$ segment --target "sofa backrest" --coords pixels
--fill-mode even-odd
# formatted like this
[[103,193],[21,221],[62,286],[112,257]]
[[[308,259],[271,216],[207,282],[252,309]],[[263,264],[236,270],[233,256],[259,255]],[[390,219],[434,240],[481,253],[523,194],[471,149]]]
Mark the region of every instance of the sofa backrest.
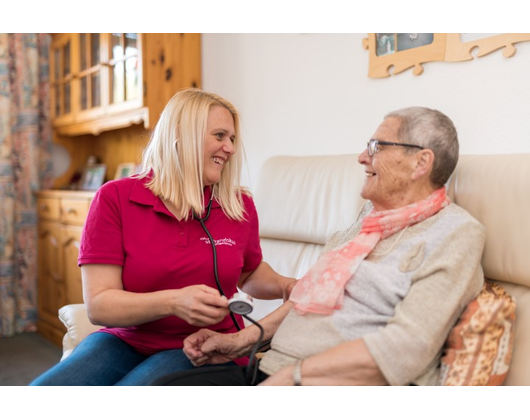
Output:
[[[358,211],[364,201],[359,195],[364,178],[364,169],[357,161],[357,155],[333,155],[300,157],[279,156],[271,158],[265,162],[261,170],[255,194],[255,201],[259,217],[261,242],[264,258],[274,269],[283,275],[300,278],[317,259],[328,237],[335,232],[346,228],[353,222]],[[254,316],[259,319],[278,306],[282,301],[256,301]]]
[[449,194],[454,202],[467,210],[486,227],[487,237],[482,263],[486,277],[501,284],[517,303],[514,351],[510,370],[505,382],[506,385],[530,385],[530,360],[527,356],[530,352],[530,153],[505,155],[465,155],[460,157],[458,165],[448,185]]
[[[342,155],[293,157],[289,156],[279,156],[271,158],[263,165],[256,190],[255,199],[260,221],[260,233],[265,261],[282,274],[300,278],[317,259],[327,238],[336,231],[346,229],[354,220],[364,201],[359,195],[364,181],[364,167],[357,162],[358,154]],[[530,154],[512,155],[464,155],[460,157],[458,165],[448,184],[448,194],[454,202],[464,208],[487,227],[487,238],[483,261],[486,277],[501,283],[517,302],[517,314],[515,348],[511,368],[506,381],[508,385],[530,385],[530,361],[526,362],[526,354],[530,354],[530,218]],[[279,305],[280,301],[257,301],[254,317],[259,319]]]
[[530,287],[530,154],[521,154],[517,155],[469,155],[461,156],[459,163],[448,185],[449,194],[454,202],[468,211],[487,228],[487,240],[483,261],[483,267],[487,278],[523,285]]

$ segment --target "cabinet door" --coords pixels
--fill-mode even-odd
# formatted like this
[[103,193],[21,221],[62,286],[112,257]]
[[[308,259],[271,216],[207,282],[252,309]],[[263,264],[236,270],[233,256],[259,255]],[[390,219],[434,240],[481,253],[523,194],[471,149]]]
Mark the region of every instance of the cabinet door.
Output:
[[[127,127],[143,122],[147,124],[148,110],[144,103],[144,90],[142,48],[142,35],[137,33],[74,33],[76,34],[54,34],[55,51],[57,75],[54,84],[56,88],[52,102],[54,108],[53,123],[57,134],[68,136],[87,134],[97,135],[104,131]],[[62,117],[63,108],[69,108],[68,119]],[[65,67],[69,64],[67,76],[61,76],[66,70],[61,67]],[[68,107],[64,102],[63,96],[68,98]],[[63,48],[61,43],[66,43]]]
[[53,39],[51,50],[50,72],[51,104],[51,112],[52,118],[56,124],[65,124],[73,121],[74,115],[72,103],[73,89],[73,80],[74,76],[72,62],[73,39],[72,34],[61,34]]
[[82,227],[66,225],[61,230],[62,238],[61,249],[62,255],[63,271],[65,280],[66,292],[66,299],[69,304],[74,303],[83,303],[81,271],[77,264],[82,230]]
[[143,107],[142,53],[142,38],[140,34],[136,33],[109,33],[107,36],[106,46],[107,44],[108,68],[108,113],[110,114],[136,108]]
[[39,317],[46,323],[62,328],[62,324],[58,318],[58,310],[66,304],[65,295],[65,287],[63,282],[60,243],[60,224],[56,222],[41,221],[38,231],[38,270],[39,274],[38,283],[38,301]]
[[86,121],[100,117],[104,114],[106,102],[107,102],[105,85],[107,56],[105,54],[106,50],[103,46],[105,41],[103,34],[95,33],[79,33],[74,36],[75,54],[74,59],[76,70],[76,83],[75,85],[77,94],[75,97],[77,113],[76,122]]

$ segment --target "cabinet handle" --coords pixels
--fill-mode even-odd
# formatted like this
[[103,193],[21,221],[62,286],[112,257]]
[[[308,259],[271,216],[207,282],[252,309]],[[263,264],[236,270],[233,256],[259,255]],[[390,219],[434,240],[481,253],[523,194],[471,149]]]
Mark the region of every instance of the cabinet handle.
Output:
[[62,282],[62,279],[60,274],[55,274],[55,273],[51,275],[51,276],[54,281],[58,283]]
[[73,208],[68,208],[67,210],[67,214],[73,214],[73,215],[77,214],[77,211]]
[[44,204],[43,203],[40,207],[42,211],[47,211],[45,212],[49,211],[49,209],[48,205]]

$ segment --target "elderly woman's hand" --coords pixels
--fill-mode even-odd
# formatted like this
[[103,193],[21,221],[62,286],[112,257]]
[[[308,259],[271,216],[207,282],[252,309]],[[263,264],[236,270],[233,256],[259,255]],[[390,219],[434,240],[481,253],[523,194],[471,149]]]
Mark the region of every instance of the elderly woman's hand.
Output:
[[194,366],[201,366],[205,364],[219,364],[228,362],[243,356],[248,353],[251,347],[242,337],[240,333],[228,334],[222,334],[206,329],[202,329],[197,332],[187,337],[184,341],[183,351]]

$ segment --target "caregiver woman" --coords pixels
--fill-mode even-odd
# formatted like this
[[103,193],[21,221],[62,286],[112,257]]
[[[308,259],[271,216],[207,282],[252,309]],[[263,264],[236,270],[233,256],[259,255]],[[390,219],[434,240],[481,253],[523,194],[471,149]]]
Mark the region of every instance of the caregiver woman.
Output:
[[[143,385],[166,373],[195,368],[182,351],[184,338],[205,326],[221,334],[234,333],[244,326],[241,317],[230,317],[227,301],[239,288],[255,297],[263,299],[287,298],[295,280],[281,276],[263,261],[258,233],[258,218],[252,197],[240,185],[242,146],[238,113],[232,104],[217,95],[197,89],[187,89],[176,94],[169,102],[162,113],[143,156],[142,169],[140,175],[105,183],[94,197],[83,232],[78,263],[81,267],[84,299],[91,323],[108,326],[84,339],[70,356],[34,381],[32,385]],[[212,241],[198,219],[202,219],[215,244],[217,264],[213,260]],[[227,362],[232,365],[246,364],[246,358]],[[217,268],[219,287],[214,277]]]

